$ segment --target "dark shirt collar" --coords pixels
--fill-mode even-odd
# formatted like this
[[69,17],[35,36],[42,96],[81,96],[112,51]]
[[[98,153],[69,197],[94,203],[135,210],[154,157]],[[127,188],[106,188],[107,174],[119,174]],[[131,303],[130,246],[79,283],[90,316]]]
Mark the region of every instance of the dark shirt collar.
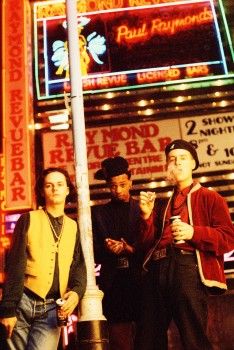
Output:
[[182,194],[180,195],[186,196],[187,196],[187,195],[191,190],[194,185],[194,183],[192,183],[192,184],[188,186],[182,190],[179,190],[176,186],[175,191],[175,195]]
[[56,222],[61,225],[62,225],[63,221],[63,219],[64,215],[63,215],[56,217],[55,217],[44,208],[44,212],[45,210],[46,212],[47,213],[49,217],[52,222]]

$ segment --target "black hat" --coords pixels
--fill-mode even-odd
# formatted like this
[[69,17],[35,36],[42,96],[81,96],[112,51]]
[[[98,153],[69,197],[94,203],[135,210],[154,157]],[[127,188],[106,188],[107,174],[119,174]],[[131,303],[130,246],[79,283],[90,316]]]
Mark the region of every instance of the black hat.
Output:
[[171,142],[171,143],[166,146],[165,151],[166,156],[168,156],[168,153],[174,149],[184,149],[190,152],[190,153],[195,161],[196,165],[194,169],[195,171],[199,166],[199,161],[198,156],[196,150],[192,144],[192,143],[186,141],[181,139],[178,139]]
[[130,174],[129,170],[128,169],[129,165],[127,161],[127,160],[120,156],[118,156],[114,157],[106,158],[101,164],[101,169],[100,169],[95,173],[94,178],[98,180],[107,180],[115,176],[117,176],[126,173],[126,174]]

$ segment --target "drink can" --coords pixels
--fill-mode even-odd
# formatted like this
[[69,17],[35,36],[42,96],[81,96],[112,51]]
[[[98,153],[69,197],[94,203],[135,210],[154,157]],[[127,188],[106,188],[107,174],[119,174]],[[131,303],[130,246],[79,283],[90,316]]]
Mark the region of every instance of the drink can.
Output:
[[[170,222],[173,223],[175,221],[180,221],[181,220],[181,216],[179,215],[175,215],[177,216],[171,216],[170,218]],[[175,240],[175,244],[179,244],[184,243],[186,242],[183,240]]]
[[175,221],[176,220],[181,220],[181,216],[179,215],[174,215],[176,216],[172,216],[171,215],[170,220],[171,223]]
[[66,314],[65,315],[62,309],[63,304],[64,306],[65,300],[61,298],[60,298],[56,300],[57,312],[57,322],[58,326],[66,326],[68,321],[68,318]]

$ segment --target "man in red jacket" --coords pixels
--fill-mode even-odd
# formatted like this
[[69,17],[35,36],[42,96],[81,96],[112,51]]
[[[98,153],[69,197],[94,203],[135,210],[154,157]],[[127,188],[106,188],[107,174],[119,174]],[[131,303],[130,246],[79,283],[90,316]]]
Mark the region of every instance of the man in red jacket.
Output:
[[206,333],[208,308],[207,307],[209,293],[223,293],[227,288],[225,280],[223,254],[234,249],[234,230],[227,205],[222,197],[216,192],[203,187],[192,178],[192,172],[199,167],[198,155],[191,143],[178,139],[167,145],[165,151],[167,161],[168,179],[175,186],[172,196],[165,201],[156,200],[153,192],[140,192],[140,204],[142,220],[141,226],[141,237],[140,244],[146,253],[143,267],[149,272],[145,275],[144,286],[144,298],[142,320],[141,350],[164,350],[168,349],[167,331],[172,318],[177,325],[184,348],[188,350],[202,349],[207,350],[212,348]]

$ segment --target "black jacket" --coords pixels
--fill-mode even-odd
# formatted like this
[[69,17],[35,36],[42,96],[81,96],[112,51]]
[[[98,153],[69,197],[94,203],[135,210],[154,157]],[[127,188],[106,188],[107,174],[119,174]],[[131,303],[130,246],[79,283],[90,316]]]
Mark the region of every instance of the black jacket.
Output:
[[[92,207],[92,220],[94,247],[95,262],[101,265],[100,277],[97,279],[100,289],[104,291],[104,295],[103,304],[104,314],[109,321],[118,322],[130,321],[135,319],[136,315],[136,310],[139,304],[138,299],[142,266],[142,260],[137,248],[133,254],[126,254],[118,255],[109,252],[105,246],[105,238],[111,238],[117,240],[123,239],[130,245],[135,247],[139,238],[140,220],[140,211],[138,201],[132,198],[129,203],[122,202],[113,200],[103,205]],[[129,267],[125,269],[117,269],[118,261],[119,257],[126,257],[129,263]]]

